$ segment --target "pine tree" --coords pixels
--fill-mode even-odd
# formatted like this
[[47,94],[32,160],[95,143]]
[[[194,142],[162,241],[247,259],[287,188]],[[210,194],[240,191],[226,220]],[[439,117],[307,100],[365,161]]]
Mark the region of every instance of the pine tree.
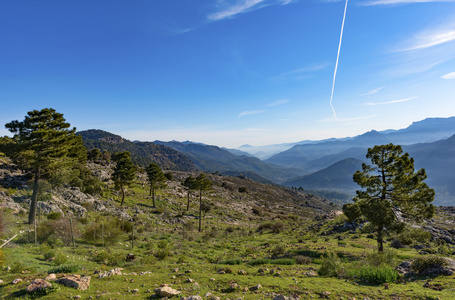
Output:
[[85,163],[86,157],[86,150],[82,143],[81,137],[75,134],[76,128],[69,129],[71,125],[64,119],[63,114],[57,113],[53,108],[46,108],[39,111],[35,110],[28,112],[23,121],[20,122],[16,120],[6,124],[5,127],[14,134],[13,139],[15,143],[13,146],[15,150],[12,158],[19,163],[21,168],[30,171],[33,177],[33,190],[28,220],[29,224],[34,224],[40,180],[49,179],[68,178],[72,166],[78,163]]
[[198,191],[199,189],[199,232],[203,231],[202,230],[202,191],[210,190],[212,186],[212,182],[202,173],[196,177],[195,182],[195,186]]
[[136,168],[132,161],[130,152],[126,151],[127,152],[116,153],[113,159],[116,163],[116,166],[114,168],[114,172],[111,177],[115,185],[115,189],[121,190],[122,194],[121,204],[119,205],[123,206],[125,195],[125,188],[131,186],[134,182],[136,174]]
[[186,187],[187,191],[187,211],[189,211],[190,201],[190,197],[191,191],[196,189],[196,180],[194,177],[190,176],[185,179],[185,181],[181,184]]
[[408,153],[404,153],[399,145],[388,144],[369,148],[366,157],[371,160],[371,165],[363,164],[361,169],[354,174],[353,179],[363,189],[356,192],[356,196],[353,203],[343,205],[343,212],[351,221],[362,216],[370,222],[377,234],[378,251],[383,252],[383,241],[385,229],[395,232],[401,231],[405,225],[401,218],[409,218],[418,221],[424,218],[432,218],[435,208],[431,203],[434,199],[434,190],[430,188],[423,182],[427,177],[424,168],[414,172],[414,159],[410,157]]
[[158,189],[165,187],[165,183],[167,179],[158,164],[154,163],[151,163],[146,169],[146,174],[147,172],[148,179],[150,186],[150,191],[149,195],[152,196],[153,206],[154,208],[155,206],[155,191]]

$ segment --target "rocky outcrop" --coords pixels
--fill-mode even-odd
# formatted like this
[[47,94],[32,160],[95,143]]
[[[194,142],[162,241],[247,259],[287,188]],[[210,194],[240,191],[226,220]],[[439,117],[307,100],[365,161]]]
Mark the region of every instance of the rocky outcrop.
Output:
[[180,291],[174,289],[166,285],[163,286],[158,288],[157,288],[154,290],[155,294],[159,297],[171,297],[176,296],[180,294]]
[[82,277],[79,275],[71,275],[69,276],[63,277],[55,281],[57,283],[73,288],[80,290],[85,290],[89,288],[90,284],[91,277],[90,276]]
[[43,279],[34,279],[29,286],[27,286],[26,290],[28,293],[32,293],[44,290],[48,288],[52,287],[52,284]]

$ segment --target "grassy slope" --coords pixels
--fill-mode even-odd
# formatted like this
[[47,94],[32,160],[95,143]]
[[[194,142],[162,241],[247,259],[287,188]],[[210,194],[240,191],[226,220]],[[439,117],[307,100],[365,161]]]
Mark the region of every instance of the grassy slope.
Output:
[[[16,296],[35,278],[42,278],[56,265],[43,259],[44,252],[55,251],[68,257],[68,263],[82,266],[78,274],[92,276],[91,287],[86,291],[79,291],[54,284],[59,289],[42,299],[67,299],[78,294],[85,300],[92,296],[101,299],[149,299],[155,287],[165,283],[182,292],[183,297],[198,294],[202,296],[209,292],[224,299],[241,297],[245,299],[270,299],[273,292],[288,295],[299,294],[303,299],[318,298],[321,292],[331,291],[331,299],[365,298],[402,299],[451,299],[455,288],[454,276],[442,276],[432,280],[431,284],[440,283],[444,288],[441,292],[422,287],[427,279],[419,278],[406,284],[392,283],[387,291],[381,286],[366,285],[351,278],[343,279],[306,276],[310,268],[319,269],[321,261],[320,256],[329,251],[339,252],[347,269],[355,268],[363,264],[364,255],[374,252],[375,241],[359,233],[337,233],[330,235],[321,235],[335,226],[344,222],[343,218],[315,221],[316,216],[331,208],[329,203],[291,191],[238,178],[209,175],[215,185],[212,191],[204,195],[204,199],[215,205],[203,220],[204,229],[202,233],[197,232],[197,200],[193,195],[190,212],[185,212],[186,194],[177,181],[169,182],[168,188],[160,192],[156,208],[151,207],[147,187],[141,180],[128,193],[124,210],[135,216],[135,246],[131,249],[130,233],[123,233],[114,245],[102,247],[99,237],[94,243],[78,237],[76,248],[62,245],[52,249],[46,245],[34,245],[27,243],[27,234],[23,233],[14,243],[3,249],[7,266],[15,267],[10,271],[0,269],[0,277],[5,283],[0,289],[0,296]],[[251,266],[247,262],[270,256],[282,244],[290,257],[300,254],[313,256],[310,265],[280,265],[274,264]],[[117,226],[110,216],[90,211],[87,225],[75,221],[77,232],[83,232],[92,224],[104,222],[105,228]],[[8,236],[28,228],[25,215],[5,214]],[[257,232],[258,225],[272,221],[281,221],[285,225],[281,233]],[[126,274],[102,279],[93,273],[97,270],[109,270],[115,267],[123,267]],[[402,260],[418,256],[415,249],[404,249],[396,251],[396,256]],[[260,267],[272,269],[281,268],[279,276],[257,273]],[[126,262],[124,258],[130,252],[138,256],[135,262]],[[260,283],[264,287],[257,292],[242,290],[246,287],[250,288]],[[219,268],[232,268],[233,274],[216,274]],[[154,257],[161,251],[168,251],[168,255],[161,260]],[[188,173],[174,172],[175,179],[182,180]],[[23,278],[23,282],[17,285],[9,284],[14,278]],[[106,194],[106,198],[119,199],[110,189]],[[233,291],[227,290],[234,281],[241,287]],[[104,263],[96,262],[102,253],[107,253]],[[238,187],[245,187],[248,193],[238,193]],[[241,264],[229,265],[223,263],[236,260]],[[199,285],[185,282],[189,278],[194,279]],[[237,275],[238,270],[245,270],[248,275]],[[438,216],[438,222],[445,222],[444,216]],[[182,222],[195,225],[192,230],[188,224],[184,228]],[[139,294],[128,292],[138,288]],[[256,209],[259,214],[253,214],[252,208]],[[151,274],[139,275],[149,270]],[[315,222],[320,226],[313,226]]]

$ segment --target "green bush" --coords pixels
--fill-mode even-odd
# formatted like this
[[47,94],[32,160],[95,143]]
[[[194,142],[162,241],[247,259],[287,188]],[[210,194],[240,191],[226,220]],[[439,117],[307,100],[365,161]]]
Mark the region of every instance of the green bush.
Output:
[[280,233],[284,228],[284,224],[281,222],[267,222],[262,224],[258,227],[257,231],[260,232],[267,230],[271,230],[274,233]]
[[248,262],[249,265],[253,266],[266,264],[270,264],[271,260],[272,259],[253,259]]
[[410,245],[414,243],[427,243],[431,238],[431,234],[428,232],[420,228],[407,228],[401,232],[397,237],[397,241],[398,240],[404,245]]
[[428,256],[424,256],[416,258],[412,263],[411,267],[415,272],[419,273],[427,269],[432,267],[445,266],[448,264],[447,260],[443,257],[442,257],[435,255],[430,255]]
[[52,258],[55,258],[56,256],[55,250],[49,250],[47,251],[43,254],[43,256],[44,260],[48,260]]
[[280,245],[276,245],[272,250],[272,256],[277,257],[284,254],[286,251],[286,245],[282,244],[278,244]]
[[59,212],[52,212],[48,214],[47,217],[48,220],[58,220],[62,218],[62,214]]
[[68,264],[66,265],[62,265],[48,270],[47,272],[48,274],[55,273],[74,273],[80,270],[80,267],[77,265],[72,264]]
[[55,257],[55,258],[52,262],[53,264],[58,266],[63,264],[67,262],[68,258],[62,253],[58,253]]
[[225,260],[218,263],[220,264],[233,265],[237,265],[242,264],[242,260],[240,259],[228,259],[230,260]]
[[119,253],[108,251],[100,251],[99,253],[95,255],[94,260],[95,262],[107,265],[114,266],[118,266],[124,263],[124,255],[123,255]]
[[154,265],[156,263],[156,259],[155,256],[149,255],[145,256],[140,259],[140,264],[143,265],[147,266]]
[[342,264],[340,259],[337,255],[337,254],[333,252],[329,252],[326,257],[325,256],[322,260],[321,266],[318,271],[318,274],[324,276],[333,277],[337,277],[338,275],[342,270]]
[[371,254],[368,254],[366,258],[366,264],[373,266],[388,265],[392,265],[396,263],[396,254],[394,251],[390,250],[385,250],[382,252],[375,252]]
[[367,265],[354,270],[352,275],[357,277],[362,281],[369,284],[378,284],[389,283],[393,282],[398,279],[398,273],[391,267],[386,265],[376,266]]
[[311,264],[312,260],[310,257],[302,255],[297,255],[296,257],[295,255],[295,260],[297,264]]
[[107,225],[103,226],[98,223],[92,223],[86,227],[82,237],[87,241],[95,243],[101,243],[103,240],[106,245],[112,245],[120,241],[121,237],[123,233],[119,227],[115,226],[109,226]]
[[294,259],[290,258],[281,258],[279,259],[271,260],[270,262],[271,264],[280,265],[293,265],[297,262]]

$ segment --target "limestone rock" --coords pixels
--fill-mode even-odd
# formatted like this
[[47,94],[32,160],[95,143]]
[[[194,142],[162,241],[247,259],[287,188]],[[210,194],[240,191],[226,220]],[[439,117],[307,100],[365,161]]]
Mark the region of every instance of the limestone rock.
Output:
[[156,295],[160,297],[171,297],[176,296],[180,294],[180,291],[179,291],[167,286],[165,286],[157,288],[154,290]]
[[56,278],[56,274],[52,273],[50,274],[43,279],[47,281],[55,280]]
[[26,292],[31,293],[39,291],[52,287],[51,283],[50,283],[43,279],[36,279],[31,282],[31,284],[26,288]]
[[108,277],[115,275],[122,275],[122,272],[123,268],[115,268],[107,272],[100,272],[99,274],[99,278],[103,278]]
[[15,279],[11,282],[14,286],[15,285],[23,281],[22,279],[18,278],[16,279]]
[[78,275],[71,275],[59,279],[54,282],[70,287],[81,290],[85,290],[89,288],[90,284],[91,277],[90,276],[82,277]]

